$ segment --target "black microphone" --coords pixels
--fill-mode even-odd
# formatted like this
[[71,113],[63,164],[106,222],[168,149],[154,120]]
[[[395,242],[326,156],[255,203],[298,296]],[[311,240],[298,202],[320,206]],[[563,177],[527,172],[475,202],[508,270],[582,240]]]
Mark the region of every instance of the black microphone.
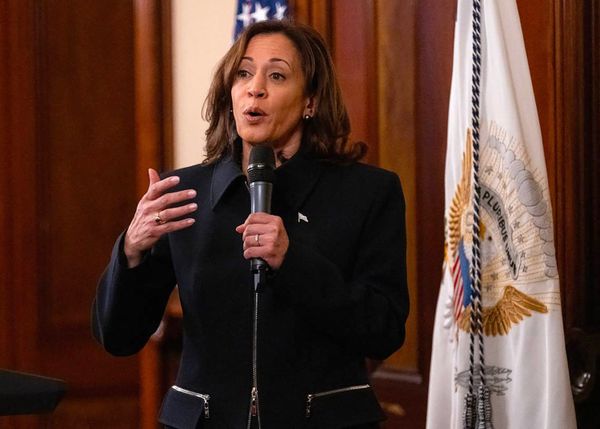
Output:
[[[267,213],[271,213],[271,201],[273,184],[275,177],[274,169],[275,167],[275,159],[273,149],[265,144],[254,146],[250,152],[247,170],[251,203],[251,213],[262,212]],[[257,282],[262,282],[262,275],[268,268],[268,264],[262,258],[251,258],[251,273],[259,274],[258,278],[255,274],[255,288],[259,287]]]

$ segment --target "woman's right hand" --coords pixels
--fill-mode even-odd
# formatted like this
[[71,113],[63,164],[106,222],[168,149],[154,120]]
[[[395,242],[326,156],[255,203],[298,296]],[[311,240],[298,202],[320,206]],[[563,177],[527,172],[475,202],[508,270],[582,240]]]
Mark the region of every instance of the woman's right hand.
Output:
[[141,261],[145,252],[151,249],[163,234],[183,229],[190,226],[196,221],[192,218],[179,219],[197,210],[197,204],[193,203],[172,207],[173,205],[181,203],[196,196],[196,191],[191,189],[174,192],[165,192],[179,183],[179,177],[173,176],[161,180],[157,172],[153,169],[149,169],[149,186],[146,193],[139,202],[134,216],[125,235],[124,252],[127,258],[129,268],[137,266]]

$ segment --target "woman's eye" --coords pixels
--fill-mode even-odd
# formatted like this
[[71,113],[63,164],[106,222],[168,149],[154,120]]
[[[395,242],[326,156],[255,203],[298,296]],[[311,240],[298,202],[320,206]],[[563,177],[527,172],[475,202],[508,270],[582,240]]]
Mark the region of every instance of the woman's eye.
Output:
[[285,78],[286,77],[282,74],[277,72],[275,72],[271,74],[271,77],[275,80],[284,80]]
[[246,70],[241,69],[243,70],[238,70],[236,75],[240,78],[245,78],[249,76],[249,72]]

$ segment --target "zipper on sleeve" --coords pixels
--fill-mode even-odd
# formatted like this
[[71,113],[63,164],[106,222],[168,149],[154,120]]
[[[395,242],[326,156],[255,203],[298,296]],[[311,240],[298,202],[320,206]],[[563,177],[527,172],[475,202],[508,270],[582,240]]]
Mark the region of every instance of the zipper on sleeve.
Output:
[[210,412],[209,405],[210,395],[206,394],[202,394],[185,389],[180,387],[174,384],[171,388],[181,393],[199,398],[203,400],[203,415],[206,420],[210,417]]
[[343,388],[336,389],[315,393],[307,395],[306,408],[306,418],[311,418],[311,411],[312,401],[317,398],[323,397],[336,394],[352,391],[367,389],[371,387],[369,384],[365,384],[359,385],[350,386]]

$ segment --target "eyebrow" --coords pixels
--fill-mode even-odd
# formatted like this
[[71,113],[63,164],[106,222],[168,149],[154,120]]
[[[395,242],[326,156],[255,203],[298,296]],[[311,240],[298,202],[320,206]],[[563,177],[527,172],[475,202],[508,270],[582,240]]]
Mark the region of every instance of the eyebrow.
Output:
[[[292,68],[292,67],[290,63],[284,59],[275,57],[269,59],[269,62],[282,62],[286,64],[291,70]],[[244,56],[243,58],[242,56],[242,60],[247,60],[253,62],[254,60],[253,58],[248,56]]]

